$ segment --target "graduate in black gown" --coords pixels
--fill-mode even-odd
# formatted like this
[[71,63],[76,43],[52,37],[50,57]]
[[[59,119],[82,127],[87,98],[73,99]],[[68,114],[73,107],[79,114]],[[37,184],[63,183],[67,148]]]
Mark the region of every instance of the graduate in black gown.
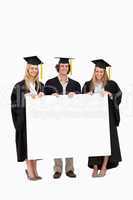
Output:
[[38,65],[42,63],[38,57],[37,56],[33,56],[31,57],[27,57],[23,58],[25,59],[27,63],[25,73],[24,79],[21,81],[15,84],[12,91],[11,98],[11,109],[12,117],[14,125],[16,132],[16,145],[17,157],[17,161],[20,162],[26,161],[27,167],[26,173],[29,179],[32,180],[38,180],[42,178],[38,176],[37,167],[37,160],[28,160],[27,144],[27,140],[26,119],[26,109],[25,94],[30,94],[33,98],[40,97],[44,95],[44,84],[39,81],[39,72]]
[[106,67],[110,67],[110,65],[105,61],[101,59],[96,60],[92,61],[95,65],[94,73],[91,80],[86,82],[85,83],[82,89],[82,93],[88,93],[89,95],[93,95],[93,93],[100,93],[103,95],[108,95],[109,113],[110,132],[111,152],[111,156],[107,156],[89,157],[88,160],[88,167],[93,168],[92,177],[100,177],[105,176],[107,169],[113,168],[118,166],[119,162],[122,160],[121,155],[117,130],[117,126],[119,126],[120,121],[119,106],[120,102],[121,104],[122,93],[118,85],[115,81],[111,80],[109,80],[109,77],[106,70]]
[[[71,97],[76,94],[80,94],[81,92],[81,88],[80,84],[76,81],[68,77],[69,72],[71,71],[70,58],[61,58],[60,57],[59,62],[56,66],[56,69],[59,74],[55,77],[47,81],[45,85],[45,89],[44,91],[46,95],[54,95],[58,97],[60,95],[67,95],[70,97]],[[60,177],[62,173],[62,169],[63,163],[61,158],[57,158],[53,160],[55,164],[54,167],[54,173],[53,178],[60,178]],[[76,177],[76,174],[74,173],[73,158],[66,158],[65,160],[66,162],[65,167],[66,175],[70,177]],[[69,149],[69,145],[68,143],[68,147]]]
[[[57,95],[70,94],[68,95],[79,94],[81,93],[81,88],[80,83],[68,77],[68,75],[71,71],[71,66],[69,62],[70,58],[60,58],[59,62],[56,66],[56,69],[59,74],[59,75],[53,78],[48,80],[45,84],[45,94],[48,95],[54,94]],[[67,84],[62,84],[63,82]],[[66,69],[67,68],[69,69]]]

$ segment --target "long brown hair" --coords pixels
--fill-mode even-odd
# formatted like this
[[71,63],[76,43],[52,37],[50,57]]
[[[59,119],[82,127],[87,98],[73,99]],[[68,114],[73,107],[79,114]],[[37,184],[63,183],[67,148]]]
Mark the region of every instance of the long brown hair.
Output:
[[[96,70],[96,68],[95,66],[94,72],[91,79],[90,87],[90,91],[92,91],[93,92],[95,88],[96,84],[96,78],[95,74]],[[101,80],[103,84],[103,89],[107,83],[107,82],[109,79],[106,69],[104,69],[104,74],[102,80]]]
[[[27,64],[26,67],[24,79],[25,81],[26,90],[29,90],[30,88],[30,83],[29,85],[31,78],[29,72],[29,68],[31,64]],[[40,86],[39,79],[39,69],[38,72],[36,76],[34,77],[33,82],[36,84],[37,88],[37,93],[38,91]]]

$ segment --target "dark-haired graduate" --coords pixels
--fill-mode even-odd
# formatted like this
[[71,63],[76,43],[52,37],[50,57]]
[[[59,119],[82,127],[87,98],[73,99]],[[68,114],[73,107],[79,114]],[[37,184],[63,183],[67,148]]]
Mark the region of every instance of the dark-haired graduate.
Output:
[[89,93],[87,94],[91,95],[94,93],[100,93],[103,95],[108,95],[109,111],[110,134],[111,150],[111,156],[105,156],[89,157],[88,160],[88,166],[93,169],[92,173],[92,177],[102,177],[106,175],[107,168],[108,169],[113,168],[118,166],[118,165],[121,160],[121,155],[117,130],[117,126],[119,126],[120,121],[119,106],[120,102],[121,104],[122,93],[117,83],[109,78],[110,74],[107,73],[106,68],[111,67],[107,62],[101,59],[97,59],[99,60],[95,60],[91,61],[95,64],[95,67],[93,75],[90,81],[85,82],[84,87],[83,85],[82,93]]
[[24,79],[20,82],[16,83],[12,91],[11,98],[11,109],[12,117],[14,125],[16,132],[16,143],[17,157],[17,161],[20,162],[26,161],[27,168],[25,171],[29,180],[38,180],[42,178],[38,175],[37,168],[37,160],[28,160],[27,144],[27,140],[26,119],[26,109],[25,94],[29,93],[33,98],[38,97],[40,97],[44,95],[44,85],[39,80],[39,70],[38,65],[43,64],[40,59],[36,56],[31,56],[33,57],[26,57],[24,58],[27,63],[25,73]]
[[[58,76],[48,80],[45,85],[45,89],[44,91],[46,95],[53,95],[57,96],[61,95],[65,95],[65,94],[71,97],[76,94],[80,94],[81,92],[81,88],[80,84],[76,81],[72,79],[69,78],[68,75],[71,71],[71,64],[70,62],[71,58],[59,58],[59,61],[57,65],[56,64],[56,69],[58,73]],[[60,177],[62,173],[63,162],[61,158],[58,158],[54,159],[54,161],[55,165],[54,166],[54,173],[53,178],[60,178]],[[70,177],[76,177],[76,174],[74,173],[73,158],[66,158],[65,160],[66,162],[65,167],[66,175]],[[69,149],[69,145],[68,143],[68,147]]]

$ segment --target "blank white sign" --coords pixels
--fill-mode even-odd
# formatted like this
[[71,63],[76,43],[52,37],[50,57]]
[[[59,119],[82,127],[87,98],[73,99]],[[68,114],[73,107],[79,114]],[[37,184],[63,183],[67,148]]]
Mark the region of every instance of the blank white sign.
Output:
[[74,157],[110,155],[110,137],[109,124],[108,105],[108,101],[107,96],[104,97],[98,94],[90,95],[84,94],[80,94],[70,98],[66,95],[60,95],[59,97],[51,96],[46,96],[39,98],[33,99],[27,95],[26,98],[26,106],[27,128],[28,157],[28,159],[43,159],[44,157],[51,158],[70,157]]

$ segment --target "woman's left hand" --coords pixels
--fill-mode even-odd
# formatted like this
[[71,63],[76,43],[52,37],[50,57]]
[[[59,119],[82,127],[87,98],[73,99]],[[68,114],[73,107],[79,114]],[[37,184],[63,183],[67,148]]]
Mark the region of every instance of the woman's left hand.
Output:
[[103,91],[105,92],[102,92],[102,96],[104,96],[109,95],[107,96],[112,97],[112,93],[107,91]]

